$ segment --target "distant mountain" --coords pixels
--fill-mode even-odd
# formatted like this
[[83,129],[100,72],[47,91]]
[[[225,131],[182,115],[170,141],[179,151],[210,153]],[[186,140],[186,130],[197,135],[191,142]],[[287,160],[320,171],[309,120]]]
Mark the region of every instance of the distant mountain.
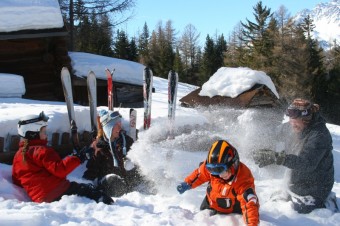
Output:
[[338,44],[340,43],[340,0],[331,0],[326,3],[320,3],[315,6],[312,10],[306,9],[296,14],[295,18],[294,16],[295,21],[300,22],[308,15],[313,19],[315,27],[313,37],[319,41],[321,46],[325,49],[327,49],[333,44],[333,40],[336,39]]

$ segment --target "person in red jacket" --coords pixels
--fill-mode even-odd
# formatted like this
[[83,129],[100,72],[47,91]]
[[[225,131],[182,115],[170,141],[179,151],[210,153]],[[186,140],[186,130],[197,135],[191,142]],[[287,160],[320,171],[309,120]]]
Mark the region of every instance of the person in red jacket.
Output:
[[246,225],[251,226],[255,226],[259,224],[259,205],[257,196],[255,190],[254,179],[250,170],[246,165],[239,161],[239,156],[237,151],[231,144],[224,140],[218,140],[213,143],[208,153],[207,159],[184,180],[181,184],[177,186],[177,190],[181,194],[188,190],[199,186],[208,181],[208,186],[206,191],[206,195],[200,207],[201,210],[210,209],[212,215],[218,213],[228,214],[233,213],[239,213],[243,215],[243,219]]
[[13,160],[12,175],[13,183],[24,188],[31,200],[38,203],[45,202],[51,202],[59,200],[64,195],[77,195],[86,197],[95,200],[97,203],[101,201],[107,204],[112,204],[114,200],[101,191],[88,184],[72,182],[66,179],[66,176],[82,163],[89,158],[92,152],[91,148],[85,148],[71,156],[61,159],[57,152],[51,147],[47,147],[47,138],[46,129],[48,118],[42,111],[39,115],[30,115],[25,117],[18,122],[18,133],[22,138],[19,144],[19,149],[16,153]]

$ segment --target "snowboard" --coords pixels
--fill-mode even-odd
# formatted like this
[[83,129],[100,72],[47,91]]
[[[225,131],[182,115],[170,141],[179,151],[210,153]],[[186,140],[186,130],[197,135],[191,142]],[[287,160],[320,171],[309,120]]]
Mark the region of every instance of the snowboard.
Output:
[[144,113],[144,128],[145,130],[149,128],[151,123],[151,110],[152,96],[153,78],[153,74],[151,69],[147,67],[145,67],[143,74],[143,93]]

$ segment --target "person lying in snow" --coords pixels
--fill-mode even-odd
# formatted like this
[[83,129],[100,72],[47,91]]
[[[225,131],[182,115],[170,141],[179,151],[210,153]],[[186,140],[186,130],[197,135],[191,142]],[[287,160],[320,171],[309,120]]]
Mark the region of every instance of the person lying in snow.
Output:
[[285,173],[288,183],[288,194],[284,199],[293,201],[293,208],[300,213],[308,213],[317,208],[324,208],[333,204],[334,211],[338,210],[335,194],[331,192],[334,182],[334,170],[332,148],[332,138],[330,133],[326,126],[326,121],[320,114],[318,104],[312,104],[309,100],[298,98],[291,103],[285,113],[289,118],[289,122],[282,125],[278,138],[283,139],[284,147],[284,151],[278,152],[266,149],[261,149],[254,152],[253,156],[255,163],[262,167],[273,164],[286,166],[289,170]]
[[218,140],[213,143],[208,153],[207,159],[184,180],[181,184],[177,186],[177,190],[181,194],[188,190],[199,186],[208,181],[208,185],[205,197],[200,207],[201,210],[210,209],[212,214],[221,213],[227,214],[232,213],[238,213],[243,214],[244,223],[249,226],[255,226],[259,224],[259,205],[257,196],[255,190],[254,179],[251,172],[248,167],[239,160],[239,156],[237,151],[231,144],[224,140]]
[[98,133],[97,138],[91,145],[95,150],[94,156],[89,160],[86,166],[87,168],[83,175],[83,178],[94,181],[99,186],[108,194],[111,196],[117,197],[129,192],[130,192],[139,180],[140,176],[135,165],[126,157],[127,153],[130,149],[134,141],[131,137],[127,135],[125,131],[122,130],[121,116],[118,111],[110,111],[102,110],[99,112]]
[[29,115],[21,119],[18,123],[18,133],[22,138],[19,144],[19,149],[16,153],[13,160],[12,176],[13,183],[24,188],[30,198],[35,202],[51,202],[59,200],[64,195],[77,195],[86,197],[94,200],[97,202],[103,202],[107,204],[111,204],[115,202],[111,198],[101,191],[88,184],[83,184],[69,181],[65,177],[87,159],[91,153],[91,149],[85,148],[72,156],[68,156],[63,159],[61,159],[57,152],[51,147],[47,147],[47,139],[46,128],[48,124],[48,117],[42,112],[38,115]]

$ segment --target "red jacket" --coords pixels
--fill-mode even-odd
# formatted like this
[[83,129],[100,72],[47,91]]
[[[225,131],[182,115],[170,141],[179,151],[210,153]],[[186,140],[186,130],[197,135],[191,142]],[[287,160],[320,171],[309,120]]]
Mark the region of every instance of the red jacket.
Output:
[[80,161],[78,157],[73,156],[69,156],[63,159],[61,159],[57,152],[52,148],[47,146],[47,140],[30,140],[28,149],[25,155],[25,159],[23,158],[22,151],[24,143],[22,140],[19,145],[19,149],[15,155],[13,160],[12,175],[13,183],[24,188],[33,202],[51,202],[62,195],[69,187],[70,183],[66,178],[67,175],[80,165]]
[[[232,182],[227,182],[218,177],[212,176],[206,168],[206,164],[205,162],[198,168],[189,175],[189,176],[185,178],[185,182],[189,184],[191,188],[195,188],[206,182],[209,182],[206,194],[210,207],[222,213],[236,213],[241,211],[243,216],[244,221],[247,225],[252,226],[258,225],[259,221],[259,206],[255,191],[254,179],[248,167],[242,163],[240,163],[236,177],[234,178]],[[252,190],[254,194],[249,196],[249,191]],[[251,198],[255,195],[255,200]]]

